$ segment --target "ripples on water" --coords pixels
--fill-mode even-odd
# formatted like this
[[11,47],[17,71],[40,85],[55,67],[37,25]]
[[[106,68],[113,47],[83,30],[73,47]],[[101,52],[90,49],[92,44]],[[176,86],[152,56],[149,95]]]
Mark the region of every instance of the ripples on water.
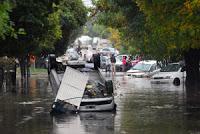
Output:
[[65,133],[74,134],[147,134],[196,134],[200,133],[200,105],[187,100],[193,100],[193,102],[200,97],[197,96],[189,98],[183,86],[174,86],[170,84],[156,85],[151,85],[149,79],[126,78],[118,77],[116,78],[117,88],[115,91],[115,100],[117,104],[117,109],[116,113],[104,112],[89,112],[72,115],[68,115],[50,116],[49,112],[51,105],[54,100],[50,85],[49,85],[47,77],[39,78],[35,77],[30,79],[30,85],[25,89],[20,87],[20,81],[18,81],[16,92],[3,92],[0,96],[0,129],[2,134],[67,134]]

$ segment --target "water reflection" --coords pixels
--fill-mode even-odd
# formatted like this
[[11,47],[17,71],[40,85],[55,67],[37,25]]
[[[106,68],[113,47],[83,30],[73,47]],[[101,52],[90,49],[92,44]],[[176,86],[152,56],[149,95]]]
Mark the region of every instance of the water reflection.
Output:
[[95,112],[91,113],[89,112],[72,115],[68,115],[50,116],[49,112],[52,103],[54,99],[52,91],[48,81],[48,77],[32,77],[29,81],[28,85],[23,86],[21,79],[18,79],[16,89],[15,87],[15,92],[1,92],[0,97],[0,129],[2,134],[63,134],[67,133],[84,134],[139,134],[151,133],[154,134],[195,134],[200,133],[200,95],[199,91],[187,89],[182,85],[180,86],[175,86],[171,84],[166,84],[154,85],[150,83],[149,79],[141,79],[124,77],[116,77],[115,80],[116,87],[115,94],[115,100],[117,104],[117,109],[116,113],[104,112]]
[[[49,107],[52,101],[51,92],[51,90],[48,85],[48,81],[47,77],[37,78],[38,77],[34,77],[29,80],[29,84],[24,85],[24,81],[21,81],[21,79],[17,79],[16,88],[15,87],[15,92],[10,91],[2,92],[0,96],[0,127],[1,133],[6,134],[37,134],[42,134],[49,133],[49,130],[52,126],[52,121],[49,115]],[[41,86],[38,85],[43,85]]]
[[[191,132],[193,133],[196,132],[200,133],[200,93],[199,89],[197,90],[191,89],[187,87],[186,90],[186,102],[185,119],[187,120],[186,125],[187,129]],[[195,121],[195,125],[194,123]]]
[[[199,111],[199,103],[198,102],[200,97],[197,92],[191,95],[191,90],[186,90],[184,85],[179,86],[175,86],[171,84],[159,84],[154,85],[150,84],[148,79],[129,79],[126,84],[121,85],[120,90],[120,94],[122,94],[120,98],[121,105],[120,116],[121,116],[120,121],[121,126],[120,127],[120,133],[151,133],[155,134],[166,133],[171,133],[169,134],[178,133],[184,134],[189,133],[199,133],[200,124],[199,119],[200,114]],[[192,108],[193,114],[191,111],[191,106],[188,110],[188,100],[190,100],[190,106],[195,104],[198,107]],[[191,99],[193,100],[191,103]]]
[[115,113],[109,112],[108,113],[104,112],[102,112],[97,113],[80,113],[80,115],[81,125],[84,126],[84,129],[86,133],[101,134],[105,134],[103,133],[109,134],[114,132]]
[[95,134],[105,134],[103,133],[109,134],[114,132],[114,121],[115,113],[109,112],[81,112],[81,113],[74,115],[64,115],[54,116],[53,119],[53,130],[51,134],[65,134],[66,132],[70,133],[83,134],[90,134],[88,133]]

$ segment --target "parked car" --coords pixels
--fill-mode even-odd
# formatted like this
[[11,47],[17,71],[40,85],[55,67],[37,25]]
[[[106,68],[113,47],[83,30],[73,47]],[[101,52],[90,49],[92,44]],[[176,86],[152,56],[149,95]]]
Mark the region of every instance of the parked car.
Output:
[[106,56],[101,56],[100,60],[101,60],[100,64],[100,68],[103,69],[105,69],[107,71],[111,70],[110,69],[111,64],[110,57]]
[[151,83],[173,83],[173,84],[178,86],[178,84],[179,86],[181,82],[183,82],[186,77],[186,74],[185,67],[178,63],[173,63],[169,64],[161,69],[159,73],[152,76],[151,81]]
[[121,61],[123,60],[121,59],[125,56],[127,60],[129,55],[125,54],[119,54],[121,55],[117,55],[116,58],[117,58]]
[[131,76],[137,78],[150,77],[155,74],[159,72],[160,71],[160,67],[157,65],[157,61],[153,60],[143,60],[145,61],[141,61],[139,62],[129,70],[126,72],[128,76]]
[[116,63],[115,64],[117,72],[118,71],[122,71],[123,69],[122,59],[125,55],[127,63],[126,68],[126,70],[128,70],[134,65],[140,61],[141,60],[136,59],[136,61],[132,56],[125,54],[119,54],[121,55],[117,55],[116,58]]
[[68,52],[66,52],[69,60],[78,60],[79,59],[79,55],[75,49],[71,48],[66,51]]
[[115,65],[116,71],[122,71],[123,70],[123,66],[122,61],[123,56],[126,56],[128,59],[128,55],[119,55],[117,56],[116,57],[116,61]]
[[100,50],[100,54],[104,55],[105,56],[112,55],[110,54],[115,54],[115,50],[116,52],[115,48],[109,47],[105,48],[104,48]]

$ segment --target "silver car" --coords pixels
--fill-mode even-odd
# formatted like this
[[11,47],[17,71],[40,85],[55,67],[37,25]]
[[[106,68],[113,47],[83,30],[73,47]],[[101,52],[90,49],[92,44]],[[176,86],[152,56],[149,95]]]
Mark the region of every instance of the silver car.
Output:
[[139,62],[129,70],[127,71],[127,75],[130,76],[137,78],[141,78],[145,77],[148,78],[157,73],[160,71],[160,67],[157,65],[157,61],[153,60],[143,60],[145,61],[141,61]]

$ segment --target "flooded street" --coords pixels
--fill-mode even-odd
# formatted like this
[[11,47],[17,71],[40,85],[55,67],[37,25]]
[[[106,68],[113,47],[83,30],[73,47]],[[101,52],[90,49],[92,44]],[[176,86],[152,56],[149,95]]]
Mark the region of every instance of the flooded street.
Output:
[[132,78],[117,76],[116,80],[115,101],[117,105],[117,110],[115,113],[109,112],[84,112],[74,115],[66,115],[51,116],[49,113],[51,105],[54,100],[53,94],[47,76],[39,77],[34,76],[30,80],[29,90],[25,90],[20,87],[20,79],[18,79],[16,91],[8,91],[10,92],[1,91],[0,96],[0,129],[2,134],[80,134],[153,134],[200,134],[200,108],[199,104],[193,105],[187,101],[198,99],[198,97],[192,98],[187,98],[186,90],[183,85],[179,86],[174,86],[171,84],[167,84],[159,85],[151,84],[149,79],[139,78]]

